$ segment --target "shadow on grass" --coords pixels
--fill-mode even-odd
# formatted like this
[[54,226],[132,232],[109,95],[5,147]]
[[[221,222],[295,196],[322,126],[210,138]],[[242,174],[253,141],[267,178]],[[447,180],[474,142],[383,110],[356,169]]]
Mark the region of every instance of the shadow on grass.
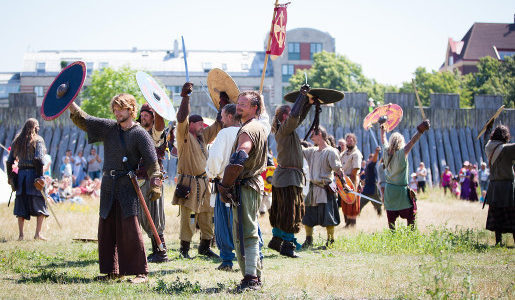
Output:
[[158,293],[170,295],[182,295],[205,294],[215,294],[223,292],[228,291],[225,285],[226,284],[218,283],[216,287],[210,287],[204,288],[200,285],[198,281],[192,282],[187,279],[180,280],[182,279],[178,277],[175,280],[168,283],[161,279],[157,280],[157,285],[152,289]]
[[170,270],[164,270],[152,271],[147,274],[150,276],[156,276],[156,275],[160,276],[164,275],[180,273],[185,274],[189,273],[187,272],[183,269],[172,269]]
[[70,275],[65,272],[58,272],[52,269],[50,270],[42,270],[40,274],[36,276],[29,276],[23,275],[22,278],[17,281],[17,283],[49,283],[47,282],[54,283],[62,284],[77,283],[85,283],[85,284],[93,282],[93,279],[89,278],[86,278],[74,275]]
[[64,261],[57,263],[53,262],[46,265],[41,265],[40,268],[56,268],[77,267],[85,267],[94,264],[98,263],[98,259],[91,259],[93,260],[89,260],[69,261]]

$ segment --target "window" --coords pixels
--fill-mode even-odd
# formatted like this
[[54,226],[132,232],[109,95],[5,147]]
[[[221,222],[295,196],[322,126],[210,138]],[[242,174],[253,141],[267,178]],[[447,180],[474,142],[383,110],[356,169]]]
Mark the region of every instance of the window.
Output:
[[204,71],[205,72],[209,72],[212,68],[212,63],[210,62],[204,62],[202,63],[202,67]]
[[173,98],[174,93],[175,94],[180,94],[182,87],[180,86],[166,86],[166,88],[169,92],[172,98]]
[[448,61],[448,65],[451,66],[454,64],[454,57],[453,56],[449,56]]
[[288,82],[290,77],[294,74],[294,65],[290,64],[283,64],[282,67],[282,81],[284,82]]
[[320,43],[311,43],[310,46],[310,57],[311,61],[313,59],[313,55],[316,53],[322,52],[322,44]]
[[222,63],[222,70],[226,71],[227,69],[227,64],[226,63]]
[[36,72],[39,73],[44,73],[45,71],[46,63],[44,62],[37,62],[36,65]]
[[94,62],[87,62],[86,65],[87,73],[88,75],[93,73],[94,69]]
[[107,62],[100,62],[99,65],[99,70],[102,71],[109,66],[109,63]]
[[42,97],[46,96],[44,94],[44,87],[42,86],[34,86],[34,92],[35,92],[37,97]]
[[291,60],[299,60],[300,58],[300,43],[295,43],[292,42],[288,43],[288,59]]
[[503,60],[505,60],[505,57],[509,56],[513,56],[515,55],[515,51],[498,51],[500,59]]

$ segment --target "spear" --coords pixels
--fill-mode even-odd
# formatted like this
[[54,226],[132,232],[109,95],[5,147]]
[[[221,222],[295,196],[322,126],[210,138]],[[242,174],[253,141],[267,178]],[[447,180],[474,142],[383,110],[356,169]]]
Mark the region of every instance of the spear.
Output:
[[[267,66],[268,58],[269,56],[268,51],[270,51],[271,40],[271,36],[269,35],[268,39],[266,52],[264,64],[262,73],[260,86],[259,93],[262,94],[264,80]],[[273,21],[275,20],[276,14],[276,10],[274,9],[271,27],[270,30],[271,33],[273,29]],[[278,0],[276,0],[275,3],[275,4],[276,9],[279,5]]]
[[412,79],[412,83],[415,93],[416,97],[419,107],[421,114],[423,118],[423,120],[426,120],[426,117],[423,109],[422,106],[421,100],[420,100],[416,85],[415,81],[416,80]]

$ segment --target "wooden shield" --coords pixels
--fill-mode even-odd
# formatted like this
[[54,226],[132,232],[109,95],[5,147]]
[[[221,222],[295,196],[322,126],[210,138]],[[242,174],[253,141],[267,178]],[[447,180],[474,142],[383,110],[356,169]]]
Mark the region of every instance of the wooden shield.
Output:
[[210,96],[216,108],[219,109],[220,95],[221,92],[225,92],[228,96],[231,103],[237,103],[238,97],[240,92],[236,84],[230,75],[224,71],[218,68],[213,68],[215,69],[210,70],[207,77],[207,83]]
[[[344,97],[344,93],[340,91],[331,89],[319,88],[313,88],[308,92],[308,97],[314,97],[318,98],[321,104],[329,104],[341,101]],[[299,95],[300,91],[295,91],[289,93],[284,96],[284,100],[288,102],[294,103]]]
[[64,68],[54,80],[48,89],[43,100],[40,112],[43,119],[49,121],[54,119],[61,115],[71,104],[78,95],[86,77],[86,67],[84,62],[80,61],[77,61]]
[[385,130],[388,132],[392,131],[400,122],[403,116],[403,110],[399,105],[390,103],[385,105],[377,107],[370,113],[366,116],[363,122],[363,126],[365,130],[370,129],[374,124],[378,122],[379,118],[385,116],[388,118],[384,124]]
[[349,177],[344,175],[343,179],[339,176],[335,176],[338,194],[342,200],[344,202],[348,204],[352,204],[356,202],[357,201],[359,201],[360,197],[355,195],[354,194],[345,192],[343,186],[344,186],[341,180],[345,180],[346,184],[353,190],[355,190],[354,184],[352,182]]
[[147,101],[154,111],[165,119],[172,121],[176,120],[176,113],[174,109],[173,105],[169,98],[167,94],[151,76],[144,72],[140,71],[136,73],[136,80],[141,91],[143,95]]

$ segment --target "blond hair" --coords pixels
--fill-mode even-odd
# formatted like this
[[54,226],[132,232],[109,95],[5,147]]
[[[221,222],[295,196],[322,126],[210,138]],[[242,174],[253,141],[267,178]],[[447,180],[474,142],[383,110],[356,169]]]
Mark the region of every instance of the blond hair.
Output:
[[130,94],[126,93],[122,93],[115,96],[111,99],[111,109],[114,114],[114,106],[117,105],[123,109],[128,109],[130,112],[133,119],[137,119],[137,113],[138,109],[137,106],[137,102],[134,96]]
[[391,153],[393,153],[405,147],[405,140],[403,136],[398,132],[394,132],[390,137],[389,142],[389,146],[388,146],[390,154]]

